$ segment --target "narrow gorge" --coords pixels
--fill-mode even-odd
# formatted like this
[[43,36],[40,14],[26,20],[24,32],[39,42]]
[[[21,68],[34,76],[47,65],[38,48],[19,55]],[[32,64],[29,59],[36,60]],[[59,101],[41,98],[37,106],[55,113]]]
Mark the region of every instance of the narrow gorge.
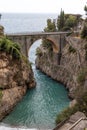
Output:
[[62,57],[61,55],[60,66],[58,63],[58,56],[57,54],[53,52],[52,48],[52,44],[51,47],[48,45],[47,46],[44,42],[37,50],[37,52],[36,67],[39,69],[43,72],[45,73],[52,78],[58,81],[59,82],[63,83],[69,91],[69,97],[71,97],[73,99],[78,97],[79,96],[80,98],[80,94],[83,94],[87,89],[87,56],[87,41],[82,39],[80,37],[70,36],[69,36],[65,38],[67,43],[66,45],[62,51]]
[[[81,111],[87,117],[87,107],[86,109],[87,103],[87,40],[81,38],[81,36],[80,30],[77,34],[80,34],[80,35],[76,35],[71,29],[72,33],[70,36],[68,31],[62,33],[61,30],[56,30],[57,26],[54,26],[55,23],[49,19],[47,21],[47,27],[35,39],[35,34],[29,33],[30,38],[28,37],[28,33],[20,35],[15,33],[15,37],[12,36],[12,41],[6,38],[8,35],[4,38],[3,29],[5,28],[0,27],[0,118],[1,124],[8,124],[11,128],[11,126],[20,127],[26,127],[30,129],[53,129],[56,125],[62,121],[64,121],[76,112]],[[53,36],[51,35],[49,39],[47,34],[51,34],[55,33],[57,39],[52,40]],[[26,51],[26,53],[21,53],[23,47]],[[19,20],[21,21],[26,18],[24,14],[23,18]],[[12,35],[16,30],[14,27],[14,31],[11,32]],[[35,21],[35,16],[33,16],[33,21]],[[41,44],[37,43],[40,39]],[[37,23],[41,22],[39,18]],[[16,19],[18,21],[19,14]],[[31,16],[27,19],[31,20]],[[36,31],[32,27],[32,31]],[[36,42],[39,47],[36,47]],[[65,114],[66,118],[62,116]],[[27,25],[31,26],[31,23]],[[24,27],[20,27],[23,29],[24,31]],[[34,55],[36,50],[36,56]],[[20,25],[20,21],[18,25]],[[22,32],[21,30],[20,28],[20,32]],[[31,52],[32,46],[33,48]],[[34,87],[34,89],[30,89]],[[23,56],[26,55],[27,57]],[[61,35],[64,34],[64,38],[63,35]],[[13,13],[12,16],[13,18]],[[36,18],[37,20],[37,15]],[[26,21],[25,24],[26,26]],[[38,30],[38,25],[37,28]]]

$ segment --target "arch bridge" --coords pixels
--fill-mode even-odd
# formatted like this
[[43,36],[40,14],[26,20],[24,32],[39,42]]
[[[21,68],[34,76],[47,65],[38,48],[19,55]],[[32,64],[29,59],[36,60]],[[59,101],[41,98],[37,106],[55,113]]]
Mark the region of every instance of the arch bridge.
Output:
[[7,38],[8,38],[13,41],[18,43],[19,45],[20,43],[21,50],[23,53],[24,54],[28,57],[28,52],[33,43],[37,40],[41,39],[43,39],[41,40],[46,39],[52,42],[53,52],[54,52],[60,56],[60,55],[62,52],[62,50],[66,44],[65,36],[71,32],[34,32],[28,33],[28,32],[26,33],[16,33],[6,34]]

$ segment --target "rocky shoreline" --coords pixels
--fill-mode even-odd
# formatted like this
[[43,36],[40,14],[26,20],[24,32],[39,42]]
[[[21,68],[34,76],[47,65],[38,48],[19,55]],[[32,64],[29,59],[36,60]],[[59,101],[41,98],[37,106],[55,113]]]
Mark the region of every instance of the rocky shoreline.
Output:
[[[87,72],[84,72],[83,75],[81,75],[83,70],[87,71],[86,65],[87,67],[86,54],[86,44],[87,44],[85,40],[80,39],[79,37],[74,37],[70,36],[66,38],[67,43],[62,52],[61,61],[59,66],[57,60],[58,56],[58,55],[53,52],[50,52],[48,48],[43,47],[43,43],[40,47],[39,50],[40,54],[37,54],[36,65],[36,67],[49,76],[55,80],[64,84],[69,91],[69,98],[70,96],[73,100],[74,99],[81,94],[86,91],[87,85],[87,79],[86,74]],[[81,82],[82,79],[79,78],[84,78],[83,81]]]
[[13,59],[11,55],[7,54],[4,52],[0,52],[0,121],[8,114],[12,111],[14,107],[23,97],[26,93],[29,88],[35,87],[35,81],[33,73],[31,66],[26,64],[23,60]]

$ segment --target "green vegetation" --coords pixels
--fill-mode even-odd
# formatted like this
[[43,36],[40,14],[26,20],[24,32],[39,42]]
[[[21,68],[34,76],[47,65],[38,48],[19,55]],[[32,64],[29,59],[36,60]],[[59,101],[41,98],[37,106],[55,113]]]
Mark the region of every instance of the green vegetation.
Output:
[[77,28],[79,24],[79,22],[81,22],[82,21],[81,16],[82,15],[77,14],[79,15],[69,14],[65,14],[63,10],[61,9],[60,15],[58,17],[57,22],[57,24],[55,20],[48,19],[47,22],[47,26],[44,30],[45,32],[49,32],[62,31],[69,31],[70,30],[71,31],[77,29]]
[[4,32],[4,27],[0,25],[0,36],[3,36]]
[[87,49],[85,52],[85,59],[87,62]]
[[31,67],[31,65],[28,60],[27,57],[24,56],[21,52],[21,50],[19,44],[15,43],[14,42],[10,40],[5,37],[1,38],[0,39],[0,51],[2,52],[6,52],[8,54],[12,55],[13,60],[14,59],[23,60],[30,69]]
[[75,53],[76,51],[77,50],[70,45],[68,49],[69,53]]
[[[77,104],[74,105],[76,106],[71,107],[73,108],[69,107],[64,110],[59,114],[57,115],[56,120],[56,124],[57,124],[63,121],[68,119],[71,115],[78,111],[79,111],[83,112],[87,117],[87,91],[86,90],[82,93],[83,86],[85,79],[87,75],[87,67],[83,69],[78,73],[78,77],[77,80],[79,84],[79,85],[76,91],[74,92],[76,92],[76,96]],[[85,47],[87,47],[86,45]]]
[[1,100],[3,95],[1,89],[0,92],[0,102]]
[[87,42],[84,47],[85,50],[87,50]]
[[86,13],[87,16],[87,6],[85,4],[84,10]]
[[[56,31],[56,27],[55,22],[50,19],[48,19],[47,22],[47,27],[43,30],[46,32],[55,32]],[[51,41],[47,39],[43,39],[42,42],[42,46],[47,49],[48,49],[48,51],[52,54],[53,49],[52,48],[52,41]]]
[[87,23],[85,23],[83,29],[81,33],[81,36],[82,38],[87,40]]
[[77,80],[79,84],[83,84],[85,80],[87,73],[87,68],[85,68],[81,70],[78,74]]
[[87,42],[84,47],[85,51],[85,59],[87,62]]
[[65,27],[72,28],[76,26],[77,25],[77,21],[76,16],[70,15],[69,14],[65,21]]
[[[87,16],[86,18],[84,22],[84,26],[81,33],[81,38],[86,39],[87,40]],[[86,14],[86,17],[87,15],[87,6],[85,4],[84,10]]]
[[28,59],[28,58],[22,54],[21,55],[21,60],[23,60],[26,64],[29,69],[33,68],[32,67],[31,61],[30,63]]
[[83,93],[81,97],[77,99],[78,101],[78,103],[79,111],[83,112],[87,117],[87,91],[84,93]]
[[55,22],[50,19],[48,19],[47,22],[47,27],[43,30],[46,32],[55,32],[56,31],[56,27]]
[[2,38],[0,38],[0,51],[4,51],[8,54],[11,54],[14,59],[20,59],[21,55],[20,51],[20,47],[17,43],[13,43],[13,42],[4,37]]
[[85,45],[85,59],[87,62],[87,42]]
[[62,8],[59,16],[58,15],[57,25],[58,31],[66,31],[71,30],[72,32],[72,29],[76,29],[78,25],[78,24],[81,20],[80,16],[81,18],[81,15],[65,14],[63,10],[62,12]]
[[58,15],[57,26],[58,30],[63,30],[63,29],[65,25],[65,15],[63,10],[62,12],[62,8],[59,16]]
[[[44,32],[50,32],[65,31],[69,31],[69,30],[73,32],[74,29],[77,29],[78,25],[81,20],[81,15],[66,14],[65,14],[63,10],[61,9],[60,15],[58,17],[57,22],[57,24],[55,20],[48,19],[47,21],[47,25],[44,30]],[[50,50],[51,54],[53,50],[52,48],[52,44],[51,43],[53,42],[46,39],[45,38],[42,42],[43,46]],[[70,52],[73,52],[74,54],[75,50],[74,48],[70,48]],[[70,35],[69,33],[68,35]]]
[[[85,68],[81,70],[78,74],[77,81],[79,85],[78,88],[79,89],[75,91],[81,92],[78,94],[78,96],[76,92],[76,98],[78,103],[73,107],[71,108],[69,107],[67,108],[63,111],[57,116],[56,121],[57,124],[61,122],[62,121],[66,120],[68,118],[73,114],[78,111],[84,112],[87,117],[87,94],[86,90],[85,93],[81,93],[82,89],[84,88],[82,88],[87,75],[87,68]],[[47,26],[44,30],[45,32],[58,31],[69,31],[69,30],[73,32],[73,30],[77,30],[78,29],[78,25],[81,24],[82,24],[83,20],[82,21],[81,15],[65,14],[63,10],[61,9],[60,16],[59,14],[57,21],[57,26],[54,21],[54,24],[49,18],[47,21]],[[87,19],[86,17],[85,23],[83,29],[81,33],[81,37],[87,39]],[[43,47],[50,48],[52,47],[48,40],[43,40]],[[68,49],[69,53],[75,53],[76,51],[75,47],[74,49],[73,46],[70,45]],[[87,45],[86,43],[85,48],[86,51],[85,56],[86,61],[87,59]],[[87,16],[87,6],[85,6],[84,9],[86,13]]]
[[79,110],[77,103],[75,106],[71,108],[69,107],[64,110],[58,115],[57,114],[56,123],[57,124],[67,119],[73,114],[77,111],[78,111],[78,108]]
[[40,48],[38,47],[36,50],[36,55],[40,57],[42,56],[42,53]]
[[57,124],[67,119],[73,114],[78,111],[79,111],[83,112],[87,117],[87,92],[85,92],[81,97],[77,99],[77,103],[78,102],[75,106],[71,108],[69,107],[64,110],[58,115],[57,114],[56,123]]
[[51,52],[53,50],[52,47],[52,42],[46,39],[45,38],[42,42],[42,46],[47,49]]

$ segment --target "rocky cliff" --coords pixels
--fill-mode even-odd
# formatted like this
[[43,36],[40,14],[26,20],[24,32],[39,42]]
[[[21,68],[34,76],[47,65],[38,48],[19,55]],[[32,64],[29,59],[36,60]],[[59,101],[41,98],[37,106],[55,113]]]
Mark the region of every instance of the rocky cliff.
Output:
[[18,59],[14,59],[11,57],[13,56],[2,51],[0,51],[0,120],[4,119],[2,118],[4,117],[10,112],[17,103],[18,102],[20,101],[28,88],[31,88],[35,86],[35,82],[32,70],[30,65],[27,65],[24,60]]
[[10,112],[17,103],[18,102],[20,101],[25,94],[28,88],[36,87],[34,86],[36,85],[32,69],[30,64],[27,59],[21,52],[20,46],[16,43],[14,43],[5,37],[4,36],[4,26],[3,28],[0,24],[0,120],[2,120],[6,115],[10,113]]
[[69,95],[71,98],[75,98],[87,90],[87,41],[81,39],[77,37],[72,37],[68,36],[70,37],[66,37],[66,41],[67,43],[63,50],[62,49],[62,54],[60,62],[60,65],[58,65],[58,54],[56,54],[50,49],[44,46],[43,44],[37,49],[37,53],[36,66],[38,68],[43,72],[50,76],[54,79],[58,81],[63,83],[69,91]]

